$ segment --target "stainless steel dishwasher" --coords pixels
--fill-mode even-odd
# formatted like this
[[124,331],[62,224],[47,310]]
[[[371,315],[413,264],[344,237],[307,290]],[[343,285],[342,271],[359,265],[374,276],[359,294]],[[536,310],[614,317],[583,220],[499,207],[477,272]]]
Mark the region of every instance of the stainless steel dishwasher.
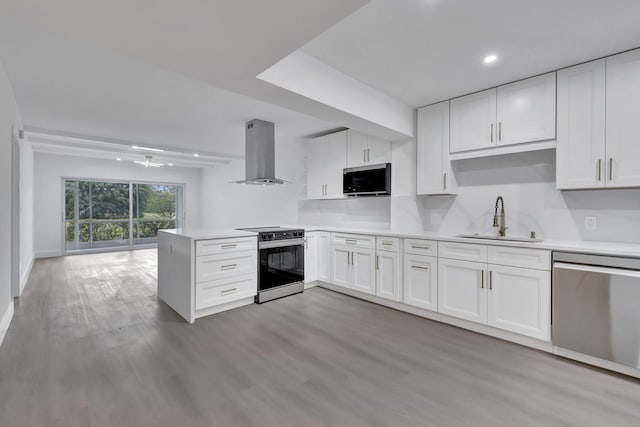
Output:
[[640,378],[640,259],[572,253],[554,252],[553,256],[552,299],[552,341],[556,354],[635,376]]

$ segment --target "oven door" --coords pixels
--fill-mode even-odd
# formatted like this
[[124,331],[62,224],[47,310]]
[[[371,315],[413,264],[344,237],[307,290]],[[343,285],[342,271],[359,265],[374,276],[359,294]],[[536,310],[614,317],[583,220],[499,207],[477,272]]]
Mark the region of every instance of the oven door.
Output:
[[259,245],[259,268],[258,287],[259,291],[263,291],[298,282],[304,282],[304,239],[292,239],[292,240],[268,242],[261,242]]

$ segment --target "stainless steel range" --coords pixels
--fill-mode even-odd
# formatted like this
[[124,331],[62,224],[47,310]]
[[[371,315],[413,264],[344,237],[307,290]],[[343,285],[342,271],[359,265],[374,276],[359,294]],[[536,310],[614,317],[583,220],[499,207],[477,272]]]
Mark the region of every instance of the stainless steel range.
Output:
[[255,228],[242,228],[242,230],[258,232],[258,294],[255,299],[256,303],[261,303],[293,294],[303,292],[304,288],[304,230],[300,229],[277,227],[259,227]]

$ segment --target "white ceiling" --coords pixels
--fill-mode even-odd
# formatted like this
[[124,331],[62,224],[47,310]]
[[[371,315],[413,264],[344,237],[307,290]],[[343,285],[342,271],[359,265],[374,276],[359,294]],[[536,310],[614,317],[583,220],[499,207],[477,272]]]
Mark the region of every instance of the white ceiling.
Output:
[[[424,105],[640,46],[640,0],[631,0],[374,0],[304,46],[302,50],[333,67],[414,107]],[[493,66],[484,66],[483,58],[494,51],[500,58]]]
[[34,0],[14,0],[0,3],[0,56],[12,84],[26,126],[100,139],[114,139],[149,145],[181,148],[218,155],[242,156],[244,152],[244,123],[256,117],[276,123],[276,139],[297,138],[336,127],[334,123],[327,122],[231,91],[252,84],[256,75],[305,43],[366,2],[362,0],[330,0],[320,3],[307,0],[272,0],[267,2],[183,0],[179,2],[150,0],[129,1],[125,0],[61,0],[54,2]]

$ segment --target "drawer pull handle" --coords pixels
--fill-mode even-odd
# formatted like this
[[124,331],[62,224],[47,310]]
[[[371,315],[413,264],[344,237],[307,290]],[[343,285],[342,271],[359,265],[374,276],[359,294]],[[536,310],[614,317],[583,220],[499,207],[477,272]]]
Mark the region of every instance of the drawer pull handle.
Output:
[[428,250],[431,248],[428,246],[424,246],[412,245],[410,246],[414,249],[421,249]]
[[221,266],[221,270],[227,270],[236,269],[234,268],[238,265],[236,264],[231,264],[229,265],[225,265]]
[[227,249],[236,248],[237,246],[237,244],[226,244],[221,246],[222,249]]
[[221,295],[227,295],[236,292],[237,288],[232,288],[230,289],[222,290],[221,293]]
[[382,245],[387,246],[391,246],[394,244],[390,242],[382,242]]
[[429,270],[429,267],[413,265],[411,265],[411,269],[412,268],[416,269]]
[[357,244],[357,241],[352,239],[346,239],[346,243],[349,244]]

